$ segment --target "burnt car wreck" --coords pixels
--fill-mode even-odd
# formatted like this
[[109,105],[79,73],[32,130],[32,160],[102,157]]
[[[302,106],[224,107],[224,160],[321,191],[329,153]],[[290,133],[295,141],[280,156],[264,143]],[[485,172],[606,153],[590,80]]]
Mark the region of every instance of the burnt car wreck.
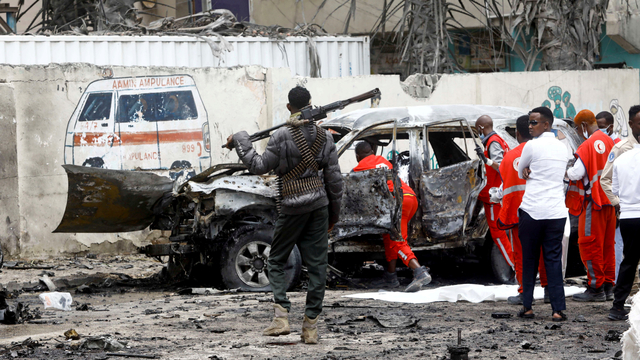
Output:
[[[339,222],[330,234],[330,264],[341,270],[349,270],[366,260],[383,259],[384,249],[380,235],[386,233],[398,237],[402,199],[389,191],[385,181],[399,176],[416,191],[420,206],[410,224],[409,243],[418,256],[436,250],[454,250],[462,254],[478,252],[492,246],[482,206],[476,199],[486,183],[484,165],[473,154],[475,145],[480,143],[471,125],[479,115],[488,114],[499,125],[495,128],[515,147],[515,141],[504,124],[515,124],[515,119],[524,113],[521,109],[488,106],[448,105],[359,110],[322,123],[334,136],[345,183],[345,189]],[[151,244],[139,249],[145,254],[156,257],[169,256],[167,271],[170,275],[196,276],[203,273],[221,281],[221,286],[252,291],[270,290],[266,266],[276,217],[277,181],[274,175],[259,176],[248,173],[244,164],[218,164],[188,179],[183,177],[175,181],[151,173],[89,168],[65,164],[69,182],[67,209],[56,232],[124,232],[147,228],[172,231],[168,242]],[[397,172],[381,169],[359,172],[349,172],[355,164],[352,144],[365,139],[378,145],[378,155],[386,156],[390,149],[397,149]],[[298,283],[303,259],[295,247],[286,265],[290,288]],[[489,251],[492,266],[500,281],[509,280],[511,270],[498,251]]]

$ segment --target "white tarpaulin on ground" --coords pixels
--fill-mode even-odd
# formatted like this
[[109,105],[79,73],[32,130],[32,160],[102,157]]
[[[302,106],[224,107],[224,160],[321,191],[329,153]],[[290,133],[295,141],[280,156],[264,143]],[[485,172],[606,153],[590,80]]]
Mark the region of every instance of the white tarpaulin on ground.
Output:
[[[419,291],[415,293],[393,292],[381,292],[361,293],[343,296],[343,297],[380,300],[393,302],[414,303],[448,302],[465,301],[476,303],[487,301],[506,301],[507,297],[517,295],[518,285],[502,285],[488,286],[472,284],[461,284]],[[584,288],[574,286],[564,288],[566,297],[583,292]],[[540,287],[536,287],[534,291],[534,299],[543,299],[544,295],[544,290]]]
[[623,360],[635,360],[640,358],[640,293],[638,293],[632,297],[632,306],[629,315],[628,322],[630,326],[628,330],[624,332],[621,340],[623,353]]

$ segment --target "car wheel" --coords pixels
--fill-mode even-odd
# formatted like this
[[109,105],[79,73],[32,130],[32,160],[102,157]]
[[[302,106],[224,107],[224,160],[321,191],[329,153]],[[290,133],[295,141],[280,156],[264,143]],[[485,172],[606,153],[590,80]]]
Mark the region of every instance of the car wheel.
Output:
[[[243,291],[271,291],[268,277],[267,262],[273,237],[273,228],[267,227],[256,229],[250,229],[234,236],[228,241],[221,254],[220,267],[222,281],[226,287],[232,289],[239,288]],[[295,287],[299,281],[302,265],[302,257],[296,245],[294,247],[285,266],[286,280],[288,289]]]
[[504,258],[501,251],[496,244],[492,242],[491,253],[490,257],[491,259],[491,267],[494,275],[496,279],[499,283],[506,284],[513,284],[514,282],[515,275],[514,271]]

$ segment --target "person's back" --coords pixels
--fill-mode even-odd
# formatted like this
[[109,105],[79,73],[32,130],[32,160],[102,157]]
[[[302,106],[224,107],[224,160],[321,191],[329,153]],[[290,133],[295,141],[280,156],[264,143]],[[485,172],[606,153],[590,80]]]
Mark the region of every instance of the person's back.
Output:
[[[558,140],[557,140],[552,132],[545,132],[539,138],[528,141],[523,150],[523,157],[527,152],[527,148],[534,148],[539,150],[530,153],[530,166],[531,174],[527,180],[525,192],[520,208],[526,211],[534,218],[539,217],[537,214],[546,213],[545,218],[566,218],[566,207],[564,201],[564,177],[567,161],[569,157],[565,146]],[[546,208],[540,208],[539,203],[544,203]]]
[[[281,205],[281,214],[298,214],[313,211],[332,202],[330,209],[331,214],[337,216],[339,212],[339,202],[335,205],[335,200],[342,191],[342,179],[336,151],[332,136],[328,130],[321,130],[325,132],[325,143],[314,157],[318,164],[319,168],[323,170],[324,180],[324,187],[318,186],[304,193],[290,194],[282,194]],[[235,146],[242,161],[248,166],[248,170],[254,174],[263,174],[273,170],[276,175],[283,177],[302,162],[302,155],[295,142],[290,127],[283,127],[274,132],[269,141],[266,149],[262,156],[259,156],[248,140],[248,133],[246,140],[242,139]],[[309,123],[298,127],[305,139],[311,149],[318,135],[319,127]],[[298,178],[303,179],[308,179],[317,175],[317,171],[307,167]]]
[[289,91],[287,107],[292,114],[286,126],[276,131],[271,137],[263,154],[258,154],[253,147],[248,133],[243,131],[230,136],[227,141],[227,148],[235,147],[239,157],[253,174],[262,174],[273,170],[279,178],[280,193],[277,219],[267,265],[269,282],[273,292],[275,317],[269,327],[262,332],[266,337],[290,334],[288,316],[292,304],[286,296],[287,285],[285,267],[293,249],[297,244],[309,278],[306,304],[301,336],[305,343],[314,344],[318,342],[317,325],[318,317],[321,312],[326,282],[328,234],[338,220],[343,186],[336,149],[331,134],[314,124],[299,118],[300,110],[310,105],[311,93],[299,86]]

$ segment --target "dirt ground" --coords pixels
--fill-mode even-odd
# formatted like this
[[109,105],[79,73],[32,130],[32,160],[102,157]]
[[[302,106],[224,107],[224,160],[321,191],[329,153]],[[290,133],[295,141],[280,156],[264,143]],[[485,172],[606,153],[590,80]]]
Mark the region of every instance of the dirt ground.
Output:
[[[14,304],[18,301],[28,305],[31,313],[41,312],[40,317],[17,325],[0,325],[0,359],[118,359],[110,353],[152,356],[161,359],[367,359],[375,358],[420,359],[449,359],[447,345],[456,345],[458,329],[462,329],[462,345],[470,347],[469,359],[612,359],[621,349],[620,343],[606,336],[612,330],[620,334],[628,328],[627,322],[611,322],[605,318],[611,302],[586,304],[567,300],[568,322],[552,323],[550,305],[539,302],[534,307],[537,319],[525,320],[515,317],[518,307],[508,305],[504,302],[407,304],[344,298],[348,294],[377,290],[328,289],[319,327],[320,345],[306,345],[300,342],[300,330],[303,314],[305,293],[301,291],[289,293],[293,304],[290,320],[292,334],[279,337],[262,337],[261,332],[272,319],[272,296],[267,293],[240,293],[226,292],[198,295],[181,295],[183,287],[158,283],[157,276],[163,265],[150,258],[132,256],[91,259],[69,259],[35,265],[52,265],[51,269],[1,270],[0,284],[12,290],[38,286],[37,279],[44,271],[53,272],[52,280],[73,296],[73,311],[45,310],[38,296],[43,290],[25,291],[7,302]],[[435,273],[431,287],[456,283],[491,283],[471,269],[457,272],[455,276]],[[83,349],[82,343],[95,336],[108,336],[125,345],[124,349],[107,351]],[[75,328],[81,340],[66,340],[63,332]],[[493,319],[491,313],[504,310],[515,316],[504,319]],[[402,320],[399,328],[390,328],[382,325],[388,319]],[[365,285],[371,279],[355,279]],[[86,303],[85,311],[75,309]],[[79,289],[77,293],[75,288],[84,284],[90,285]]]

